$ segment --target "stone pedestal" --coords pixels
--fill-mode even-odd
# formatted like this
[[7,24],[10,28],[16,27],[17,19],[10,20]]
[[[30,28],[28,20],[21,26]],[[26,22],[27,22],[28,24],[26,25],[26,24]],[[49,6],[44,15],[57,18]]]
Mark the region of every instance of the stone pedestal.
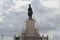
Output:
[[20,37],[17,38],[19,39],[16,39],[17,37],[13,40],[48,40],[48,36],[46,37],[43,36],[45,35],[40,36],[40,35],[37,31],[35,27],[35,20],[31,19],[32,20],[28,19],[26,21],[26,29],[22,31],[22,33]]
[[26,36],[31,37],[40,37],[40,36],[36,29],[35,28],[35,20],[33,19],[29,20],[31,19],[27,19],[26,22],[26,28],[23,32],[22,34],[25,38]]
[[14,37],[14,40],[48,40],[48,35],[47,37],[41,36],[40,36],[38,31],[36,30],[35,25],[35,21],[32,17],[33,12],[31,6],[32,5],[29,5],[28,12],[28,17],[29,17],[26,21],[26,27],[22,32],[21,36],[19,37]]
[[26,20],[26,33],[30,34],[35,33],[35,20],[31,19],[33,20],[28,20],[30,19]]

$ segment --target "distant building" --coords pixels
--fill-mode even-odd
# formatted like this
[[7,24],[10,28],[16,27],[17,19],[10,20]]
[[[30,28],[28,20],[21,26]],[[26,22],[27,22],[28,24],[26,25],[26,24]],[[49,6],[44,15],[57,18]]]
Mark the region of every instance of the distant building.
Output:
[[14,36],[14,40],[48,40],[48,34],[45,38],[44,35],[40,36],[40,35],[36,28],[35,27],[35,21],[36,20],[32,19],[32,17],[26,20],[26,29],[23,30],[21,36],[18,37]]

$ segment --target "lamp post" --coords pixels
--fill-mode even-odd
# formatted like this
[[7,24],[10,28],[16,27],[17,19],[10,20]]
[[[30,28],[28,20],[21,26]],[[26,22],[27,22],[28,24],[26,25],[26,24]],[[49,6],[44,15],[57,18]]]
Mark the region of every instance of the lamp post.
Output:
[[3,34],[2,36],[2,40],[3,40]]

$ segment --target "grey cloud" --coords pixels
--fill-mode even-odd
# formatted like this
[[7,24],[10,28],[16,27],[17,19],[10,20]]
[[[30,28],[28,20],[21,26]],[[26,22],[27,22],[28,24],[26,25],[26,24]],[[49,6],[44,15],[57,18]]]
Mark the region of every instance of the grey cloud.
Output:
[[46,7],[43,5],[42,5],[40,0],[33,0],[31,3],[33,7],[34,11],[34,13],[39,13],[41,16],[42,14],[45,15],[47,13],[51,13],[51,15],[53,11],[54,12],[58,9],[54,8],[50,8]]
[[[33,0],[31,3],[32,5],[34,10],[34,13],[36,13],[42,15],[42,16],[45,15],[45,14],[50,13],[52,14],[53,12],[55,12],[56,8],[49,8],[42,5],[40,4],[40,0]],[[42,26],[45,26],[43,28],[45,27],[46,29],[52,29],[52,28],[50,28],[50,25],[48,23],[44,23],[44,24],[39,24],[42,27]],[[50,22],[48,20],[49,17],[46,19],[46,22]],[[51,21],[51,19],[49,19]],[[54,27],[53,29],[55,29]],[[57,20],[55,19],[55,20]],[[46,10],[47,9],[47,10]],[[36,11],[37,11],[37,12]],[[43,14],[43,15],[42,14]]]
[[53,38],[53,40],[60,40],[60,36],[56,35],[54,35]]
[[[0,25],[1,27],[3,27],[3,28],[0,28],[0,33],[1,35],[5,33],[8,33],[4,35],[7,35],[8,34],[8,35],[14,35],[14,34],[18,34],[19,32],[21,32],[22,28],[25,27],[25,24],[27,24],[25,22],[27,18],[27,9],[28,7],[24,7],[24,6],[22,7],[24,10],[19,12],[15,11],[15,12],[12,10],[12,11],[8,11],[9,8],[11,8],[11,6],[16,5],[14,4],[13,0],[4,1],[5,4],[2,7],[2,9],[8,11],[9,14],[3,13],[4,18],[3,19],[4,19],[4,23],[2,23],[2,25]],[[56,25],[52,27],[52,26],[50,26],[50,24],[47,23],[52,22],[53,24],[60,24],[60,14],[56,16],[54,18],[45,17],[43,15],[48,14],[48,13],[51,13],[51,14],[54,13],[57,9],[56,8],[48,8],[48,7],[46,7],[40,4],[41,3],[40,0],[33,0],[31,2],[33,8],[34,14],[38,15],[38,14],[45,18],[46,20],[43,20],[39,24],[36,22],[36,27],[38,27],[41,32],[49,32],[49,31],[57,30],[58,28],[60,28],[60,27],[57,27],[57,25]],[[58,38],[55,35],[54,40],[58,39],[59,40],[59,35]],[[11,24],[13,25],[13,27],[8,26]],[[39,17],[39,19],[42,19]],[[36,21],[38,21],[35,19]],[[15,18],[17,18],[15,19]],[[19,11],[19,10],[18,10]],[[59,12],[59,11],[58,11]],[[53,16],[54,16],[54,15]],[[60,29],[59,30],[60,30]]]
[[13,0],[5,0],[3,1],[4,5],[3,3],[2,7],[4,10],[8,10],[10,7],[14,5],[14,4]]
[[[5,16],[4,19],[4,23],[1,24],[4,26],[0,26],[4,28],[0,29],[1,30],[0,33],[2,34],[7,32],[9,35],[12,35],[12,32],[14,34],[15,33],[19,33],[22,29],[22,28],[26,26],[24,26],[25,24],[26,19],[27,15],[26,12],[22,11],[23,12],[10,12],[9,14],[3,15]],[[11,27],[8,25],[12,24],[14,26]],[[24,14],[25,14],[25,15],[24,16]],[[17,19],[14,19],[15,18]]]

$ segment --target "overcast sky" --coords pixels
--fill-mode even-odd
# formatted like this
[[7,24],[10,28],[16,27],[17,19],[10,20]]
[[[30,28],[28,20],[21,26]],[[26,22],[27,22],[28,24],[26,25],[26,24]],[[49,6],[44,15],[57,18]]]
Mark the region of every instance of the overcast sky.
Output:
[[[28,19],[27,11],[28,7],[28,4],[31,4],[32,5],[33,13],[33,19],[35,19],[35,23],[36,23],[35,27],[38,28],[39,28],[39,33],[42,34],[46,34],[44,35],[48,34],[49,36],[49,40],[60,40],[60,0],[0,0],[0,37],[1,35],[8,36],[12,36],[16,34],[16,35],[22,33],[20,32],[24,29],[22,28],[26,28],[25,27],[26,22],[25,24],[26,19]],[[4,37],[5,39],[3,40],[9,39],[13,40],[13,38],[11,37],[6,37],[8,38]],[[0,39],[1,40],[1,36]]]

